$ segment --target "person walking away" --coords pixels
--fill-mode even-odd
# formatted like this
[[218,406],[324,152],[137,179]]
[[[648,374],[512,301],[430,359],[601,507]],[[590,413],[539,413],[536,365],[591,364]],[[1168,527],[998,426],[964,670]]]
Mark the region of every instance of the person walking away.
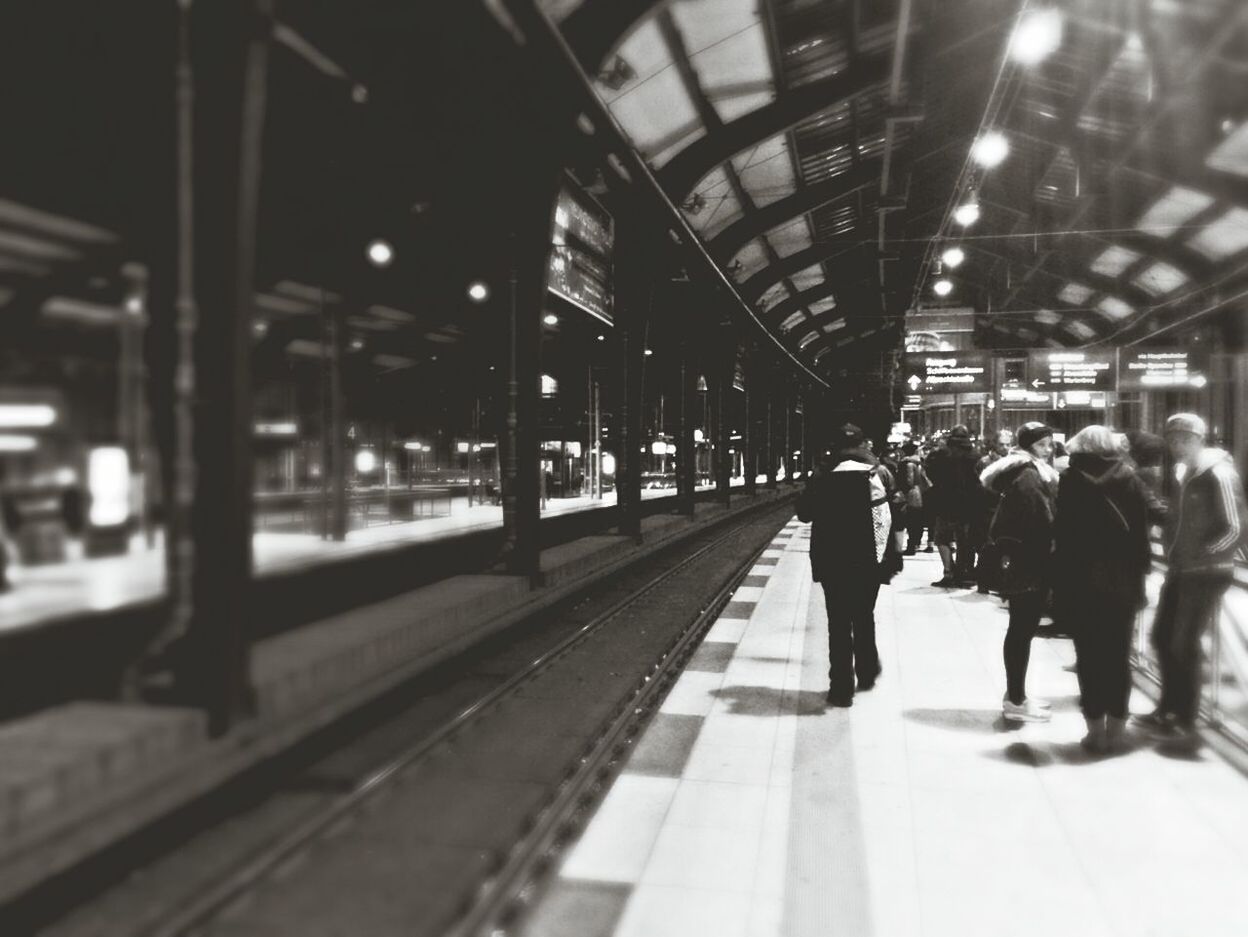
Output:
[[1145,579],[1151,560],[1149,541],[1150,512],[1147,486],[1124,457],[1111,429],[1094,424],[1081,430],[1069,442],[1070,463],[1061,477],[1056,505],[1053,575],[1054,614],[1075,641],[1082,712],[1088,729],[1082,745],[1094,754],[1122,750],[1131,685],[1129,656],[1137,611],[1145,605]]
[[874,609],[881,583],[881,568],[889,538],[891,519],[887,491],[876,459],[864,448],[862,431],[853,424],[844,424],[834,435],[835,452],[813,475],[800,494],[796,507],[799,520],[812,523],[810,551],[812,579],[823,587],[827,612],[829,637],[829,705],[848,708],[853,702],[856,675],[858,690],[870,690],[881,671],[875,636]]
[[975,469],[976,461],[968,428],[958,423],[950,432],[945,446],[933,452],[925,469],[932,485],[927,500],[932,512],[932,532],[943,564],[943,576],[931,585],[944,588],[967,583],[973,578],[974,552],[972,547],[971,523],[974,517],[979,491]]
[[905,503],[905,523],[907,538],[905,556],[915,556],[921,542],[925,525],[925,510],[924,497],[927,490],[931,487],[915,443],[909,441],[903,448],[903,456],[899,463],[899,486],[903,494]]
[[1235,557],[1242,552],[1248,523],[1243,486],[1228,452],[1205,445],[1207,430],[1204,420],[1196,414],[1182,413],[1168,418],[1164,436],[1180,476],[1177,506],[1170,509],[1165,539],[1167,568],[1150,637],[1159,657],[1162,693],[1156,710],[1139,721],[1151,734],[1183,744],[1198,745],[1195,729],[1201,686],[1201,638],[1220,613],[1223,596],[1232,581]]
[[1052,429],[1040,422],[1024,423],[1017,435],[1020,451],[990,464],[981,476],[981,483],[1001,497],[989,531],[1001,571],[998,589],[1009,601],[1009,622],[1003,648],[1007,687],[1002,714],[1007,721],[1036,722],[1049,720],[1048,703],[1027,697],[1025,684],[1032,640],[1036,634],[1047,597],[1053,539],[1054,500],[1059,477],[1048,462],[1052,449]]

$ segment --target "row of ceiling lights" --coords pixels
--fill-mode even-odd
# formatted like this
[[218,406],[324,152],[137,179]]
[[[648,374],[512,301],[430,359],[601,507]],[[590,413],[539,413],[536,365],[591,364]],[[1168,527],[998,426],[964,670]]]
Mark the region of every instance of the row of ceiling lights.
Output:
[[[1055,7],[1041,7],[1025,11],[1020,17],[1010,41],[1008,52],[1009,57],[1022,66],[1036,66],[1061,46],[1064,23],[1063,13]],[[971,147],[970,155],[973,162],[984,170],[991,170],[1001,165],[1009,155],[1010,149],[1008,138],[1000,130],[989,130],[976,138]],[[933,293],[942,298],[949,296],[954,290],[953,281],[942,275],[945,267],[955,270],[966,258],[964,250],[955,245],[944,250],[934,272],[938,277],[932,284]],[[967,199],[955,209],[952,218],[962,229],[972,225],[981,217],[976,190],[971,188]]]

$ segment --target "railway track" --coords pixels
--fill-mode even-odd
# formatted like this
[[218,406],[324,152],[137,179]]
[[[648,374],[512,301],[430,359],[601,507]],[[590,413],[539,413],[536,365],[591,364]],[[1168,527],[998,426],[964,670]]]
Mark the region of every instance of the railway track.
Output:
[[[782,505],[664,551],[523,631],[518,637],[464,662],[426,687],[419,701],[398,701],[380,724],[357,726],[358,736],[271,786],[272,796],[211,828],[56,922],[24,932],[59,937],[106,933],[140,937],[274,933],[449,934],[464,937],[504,932],[534,895],[546,869],[609,780],[635,737],[757,556],[792,513]],[[340,899],[310,910],[332,886]],[[196,852],[212,858],[196,876]]]

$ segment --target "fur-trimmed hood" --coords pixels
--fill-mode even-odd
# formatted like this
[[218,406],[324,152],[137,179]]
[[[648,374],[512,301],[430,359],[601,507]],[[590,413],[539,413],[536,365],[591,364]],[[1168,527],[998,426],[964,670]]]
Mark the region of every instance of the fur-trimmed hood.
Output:
[[1042,480],[1048,485],[1055,486],[1059,483],[1059,476],[1056,470],[1049,464],[1036,459],[1027,452],[1015,451],[988,465],[980,475],[980,481],[983,486],[1000,495],[1027,465],[1034,465],[1039,472]]

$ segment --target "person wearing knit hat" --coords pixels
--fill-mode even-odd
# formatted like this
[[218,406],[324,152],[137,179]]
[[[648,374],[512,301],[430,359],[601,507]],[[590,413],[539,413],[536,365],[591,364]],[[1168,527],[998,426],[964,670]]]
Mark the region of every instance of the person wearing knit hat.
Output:
[[1027,697],[1025,686],[1031,643],[1037,631],[1047,595],[1053,545],[1054,503],[1059,477],[1048,461],[1052,451],[1052,430],[1043,423],[1028,422],[1017,431],[1020,450],[989,465],[979,477],[982,484],[1001,498],[990,527],[996,587],[1009,600],[1009,623],[1002,650],[1008,687],[1003,702],[1003,718],[1013,722],[1040,722],[1049,720],[1049,708],[1043,701]]
[[1165,533],[1167,570],[1154,619],[1151,640],[1158,653],[1162,692],[1155,712],[1138,720],[1147,730],[1170,743],[1192,748],[1200,742],[1195,730],[1201,687],[1201,640],[1218,616],[1224,595],[1233,580],[1235,558],[1244,555],[1248,516],[1243,486],[1230,455],[1221,449],[1206,446],[1207,424],[1198,414],[1182,413],[1171,416],[1165,424],[1165,440],[1178,471],[1180,485]]
[[942,577],[931,585],[942,588],[974,583],[975,551],[971,529],[980,498],[976,475],[977,456],[972,447],[969,429],[958,423],[948,434],[946,446],[933,452],[926,463],[926,473],[932,487],[927,497],[931,520],[931,537],[937,544],[943,567]]

